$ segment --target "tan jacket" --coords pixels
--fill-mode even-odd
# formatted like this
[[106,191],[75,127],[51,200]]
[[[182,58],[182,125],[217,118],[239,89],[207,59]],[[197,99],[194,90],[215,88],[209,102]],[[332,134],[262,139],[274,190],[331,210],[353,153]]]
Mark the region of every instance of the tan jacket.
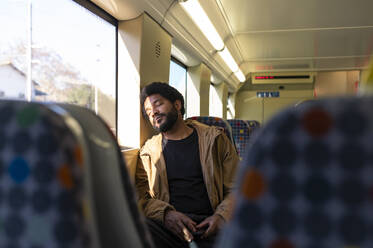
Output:
[[[233,179],[239,159],[236,150],[221,128],[217,127],[210,127],[193,120],[186,120],[186,124],[191,125],[196,129],[198,136],[201,163],[204,180],[211,205],[215,213],[220,215],[226,220],[230,217],[232,201],[230,194],[233,184]],[[136,170],[135,181],[140,205],[146,217],[163,223],[164,219],[164,212],[169,209],[175,210],[173,206],[169,204],[169,189],[165,162],[162,151],[162,135],[159,134],[154,136],[146,142],[140,151],[140,159]]]

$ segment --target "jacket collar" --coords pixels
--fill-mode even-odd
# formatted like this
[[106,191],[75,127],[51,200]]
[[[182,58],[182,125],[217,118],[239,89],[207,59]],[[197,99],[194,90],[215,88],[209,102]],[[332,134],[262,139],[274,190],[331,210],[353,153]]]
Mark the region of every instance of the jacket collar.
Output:
[[[207,125],[194,120],[189,119],[185,120],[185,124],[189,125],[195,128],[197,132],[199,139],[200,147],[201,145],[205,147],[207,146],[205,145],[211,144],[214,139],[220,134],[224,132],[223,128],[215,126],[209,126]],[[147,140],[146,142],[140,151],[140,155],[155,155],[159,156],[162,151],[162,134],[160,133]],[[204,144],[200,143],[203,142]]]

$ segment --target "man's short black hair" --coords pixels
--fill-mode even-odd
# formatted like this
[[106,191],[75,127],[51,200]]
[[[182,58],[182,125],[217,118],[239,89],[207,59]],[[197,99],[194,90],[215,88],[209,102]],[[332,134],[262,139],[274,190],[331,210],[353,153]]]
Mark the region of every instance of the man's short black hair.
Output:
[[148,120],[148,117],[145,110],[144,103],[147,97],[152,95],[155,94],[159,94],[163,97],[167,99],[173,104],[176,100],[180,100],[181,104],[181,115],[185,114],[184,102],[184,98],[182,94],[177,90],[173,87],[166,83],[158,82],[153,82],[142,89],[140,97],[142,113],[144,118]]

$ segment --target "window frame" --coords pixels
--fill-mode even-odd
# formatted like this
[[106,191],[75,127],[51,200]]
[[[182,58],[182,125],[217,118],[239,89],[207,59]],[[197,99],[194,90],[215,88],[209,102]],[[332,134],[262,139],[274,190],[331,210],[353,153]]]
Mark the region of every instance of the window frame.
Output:
[[88,0],[71,0],[73,1],[85,8],[91,12],[96,15],[115,26],[118,27],[118,20],[111,15],[107,12],[98,6],[94,3]]

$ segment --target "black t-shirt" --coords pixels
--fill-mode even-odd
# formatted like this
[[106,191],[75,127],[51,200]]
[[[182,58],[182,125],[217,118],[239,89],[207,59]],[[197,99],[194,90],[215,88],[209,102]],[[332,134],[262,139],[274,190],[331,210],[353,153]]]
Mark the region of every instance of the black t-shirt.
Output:
[[213,213],[203,178],[202,170],[199,151],[198,136],[196,130],[194,129],[192,134],[186,138],[181,140],[171,140],[163,139],[163,152],[166,164],[167,173],[170,197],[170,204],[174,206],[177,211],[188,214],[210,215]]

